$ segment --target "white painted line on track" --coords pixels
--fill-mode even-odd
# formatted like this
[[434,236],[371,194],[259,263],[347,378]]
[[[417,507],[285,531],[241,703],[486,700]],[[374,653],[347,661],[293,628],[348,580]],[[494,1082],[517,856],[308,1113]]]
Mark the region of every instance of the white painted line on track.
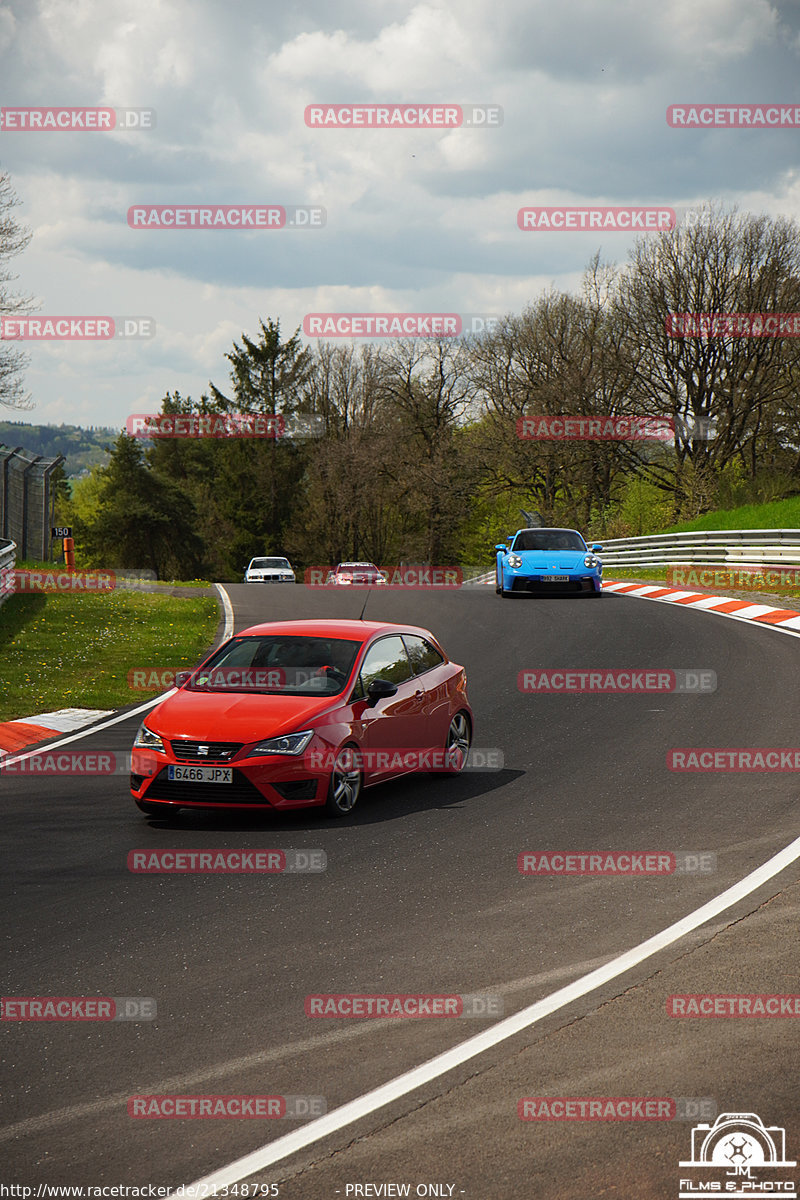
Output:
[[227,641],[233,634],[234,630],[234,616],[232,604],[229,596],[225,588],[219,583],[213,584],[219,595],[223,605],[225,620],[225,624],[223,634],[223,641]]
[[183,1194],[207,1196],[210,1189],[234,1184],[266,1168],[398,1099],[473,1058],[575,1000],[593,991],[672,944],[741,900],[800,858],[800,841],[800,836],[761,866],[692,913],[604,965],[449,1050],[298,1129],[273,1141],[183,1188]]
[[30,749],[13,756],[0,757],[0,763],[7,765],[26,760],[34,755],[46,753],[91,735],[148,710],[160,703],[178,689],[170,688],[159,696],[131,710],[126,711],[98,724],[82,730],[72,735],[53,743],[39,744]]

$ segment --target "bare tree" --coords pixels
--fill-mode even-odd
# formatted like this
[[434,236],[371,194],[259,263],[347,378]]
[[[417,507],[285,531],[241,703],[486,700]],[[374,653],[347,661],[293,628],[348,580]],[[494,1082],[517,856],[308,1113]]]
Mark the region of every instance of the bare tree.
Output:
[[439,564],[455,547],[454,531],[463,518],[474,487],[470,463],[457,453],[457,434],[472,406],[478,389],[469,371],[469,351],[464,343],[441,338],[424,340],[400,340],[384,353],[388,369],[382,385],[382,404],[394,434],[392,445],[382,464],[382,473],[393,481],[398,507],[418,522],[421,533],[416,546],[407,547],[410,553],[421,553],[423,561]]
[[[797,430],[797,386],[800,375],[800,339],[777,336],[746,337],[734,332],[718,336],[673,336],[668,329],[670,314],[702,313],[735,314],[797,312],[800,308],[800,227],[791,220],[748,215],[708,206],[701,221],[693,227],[676,229],[637,241],[628,270],[621,275],[614,302],[619,326],[626,332],[619,350],[633,367],[632,399],[638,410],[668,416],[677,422],[675,456],[645,465],[645,473],[662,488],[679,491],[684,464],[691,463],[693,481],[704,475],[710,478],[727,463],[737,458],[753,478],[767,445],[780,440],[782,421]],[[710,438],[703,429],[715,430]]]
[[[7,270],[9,261],[24,250],[31,238],[31,233],[20,226],[14,218],[12,211],[20,203],[14,191],[8,174],[0,170],[0,316],[17,316],[31,311],[33,304],[31,298],[12,291],[7,286],[18,277]],[[30,397],[24,391],[21,375],[28,362],[28,356],[3,340],[0,344],[0,405],[9,408],[26,410],[33,407]]]
[[607,299],[614,275],[594,259],[585,277],[583,298],[550,291],[518,315],[507,316],[492,333],[471,345],[471,370],[482,395],[485,414],[479,433],[484,439],[483,470],[501,493],[526,491],[549,522],[563,514],[587,524],[593,506],[609,503],[614,480],[624,464],[620,444],[608,442],[529,442],[517,437],[517,420],[526,413],[549,414],[618,415],[630,411],[630,373],[618,348],[618,334]]

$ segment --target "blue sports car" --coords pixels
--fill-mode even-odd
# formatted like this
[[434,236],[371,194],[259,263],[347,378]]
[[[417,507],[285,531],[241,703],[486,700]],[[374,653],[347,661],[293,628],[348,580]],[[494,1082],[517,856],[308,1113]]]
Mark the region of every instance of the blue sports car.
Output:
[[589,548],[581,535],[575,530],[556,528],[522,528],[509,539],[509,545],[499,544],[494,548],[497,552],[496,575],[496,593],[503,597],[518,593],[562,595],[583,593],[598,596],[602,594],[602,563],[596,554],[602,550],[602,545],[594,544]]

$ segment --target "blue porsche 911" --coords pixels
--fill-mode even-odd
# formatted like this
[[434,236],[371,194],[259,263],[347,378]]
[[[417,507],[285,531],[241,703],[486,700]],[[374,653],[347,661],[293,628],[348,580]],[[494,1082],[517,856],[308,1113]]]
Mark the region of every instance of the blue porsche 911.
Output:
[[576,530],[557,528],[522,528],[509,539],[509,544],[496,544],[497,557],[496,570],[496,593],[503,597],[519,593],[548,594],[552,595],[585,594],[598,596],[602,594],[602,563],[596,554],[602,550],[602,545],[594,544],[589,548],[581,535]]

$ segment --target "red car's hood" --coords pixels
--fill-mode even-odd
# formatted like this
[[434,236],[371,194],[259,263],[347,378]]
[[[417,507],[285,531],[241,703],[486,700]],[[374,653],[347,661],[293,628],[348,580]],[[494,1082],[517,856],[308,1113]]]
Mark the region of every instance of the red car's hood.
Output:
[[229,741],[246,743],[303,729],[321,713],[341,702],[341,698],[328,696],[268,695],[217,692],[213,694],[181,690],[157,707],[145,720],[147,726],[162,737],[206,741]]

